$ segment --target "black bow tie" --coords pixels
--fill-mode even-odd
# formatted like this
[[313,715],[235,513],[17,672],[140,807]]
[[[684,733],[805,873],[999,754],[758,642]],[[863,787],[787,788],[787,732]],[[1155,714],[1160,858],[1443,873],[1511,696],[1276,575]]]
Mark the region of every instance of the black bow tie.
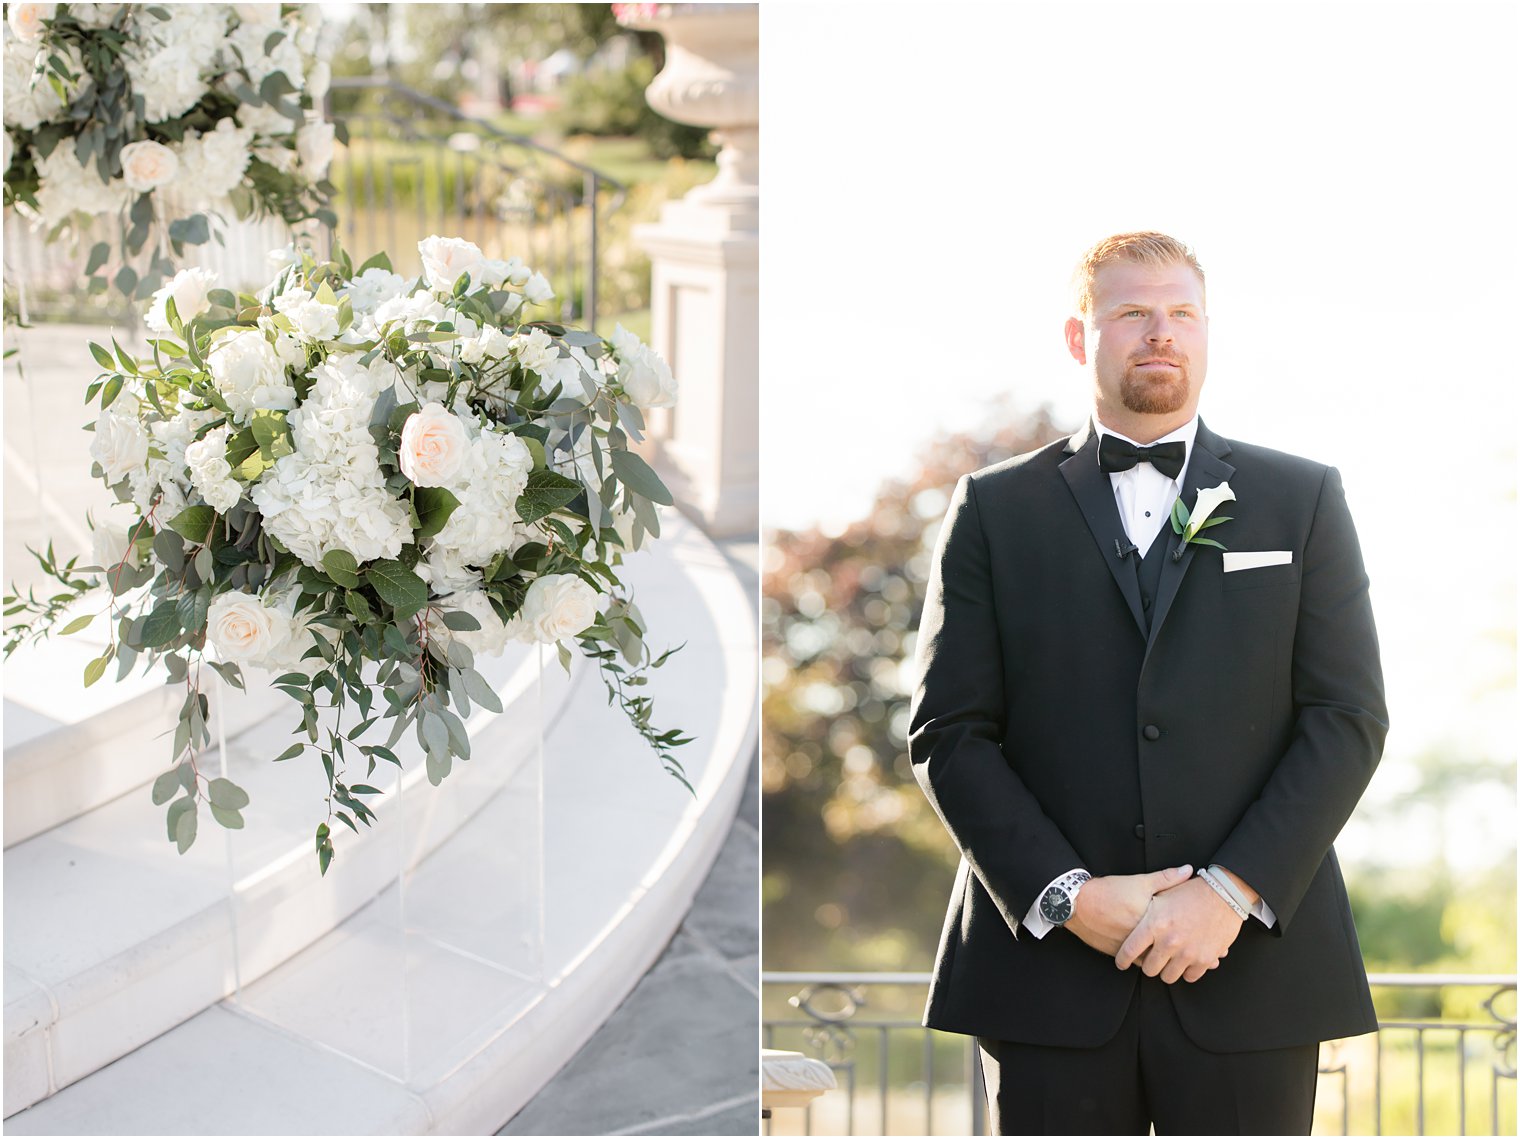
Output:
[[1149,462],[1157,471],[1174,480],[1182,473],[1186,460],[1186,442],[1179,440],[1147,446],[1139,446],[1111,434],[1102,434],[1099,441],[1098,460],[1101,469],[1111,474],[1129,470],[1141,462]]

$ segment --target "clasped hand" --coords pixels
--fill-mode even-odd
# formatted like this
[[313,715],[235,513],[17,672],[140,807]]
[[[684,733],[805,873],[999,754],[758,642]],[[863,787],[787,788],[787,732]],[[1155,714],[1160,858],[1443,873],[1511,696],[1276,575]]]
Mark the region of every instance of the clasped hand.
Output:
[[1065,926],[1085,943],[1113,958],[1122,970],[1138,962],[1144,973],[1170,984],[1182,978],[1192,983],[1219,965],[1244,924],[1235,912],[1203,881],[1191,878],[1191,867],[1182,866],[1148,874],[1096,877],[1081,886],[1073,915]]

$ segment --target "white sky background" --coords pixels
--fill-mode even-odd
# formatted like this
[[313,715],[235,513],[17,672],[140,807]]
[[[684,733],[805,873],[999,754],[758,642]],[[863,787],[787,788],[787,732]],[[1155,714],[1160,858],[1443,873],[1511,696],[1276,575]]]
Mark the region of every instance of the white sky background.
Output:
[[[882,480],[911,472],[915,453],[940,430],[976,428],[999,393],[1026,409],[1049,402],[1060,422],[1078,424],[1089,402],[1083,376],[1061,340],[1071,268],[1082,249],[1109,232],[1157,228],[1190,242],[1208,273],[1212,343],[1201,414],[1220,433],[1333,463],[1341,468],[1371,574],[1394,727],[1373,795],[1395,795],[1408,777],[1400,760],[1441,745],[1496,758],[1514,753],[1517,362],[1520,357],[1520,78],[1520,8],[1511,4],[1274,3],[1094,4],[798,4],[764,3],[762,374],[763,525],[841,527],[865,514]],[[1515,803],[1490,796],[1467,806],[1471,825],[1447,844],[1459,863],[1489,863],[1497,835],[1514,836]],[[1340,845],[1350,855],[1374,841],[1353,822]],[[1404,835],[1409,859],[1429,857],[1418,835]],[[1379,861],[1399,857],[1386,841],[1375,844]]]

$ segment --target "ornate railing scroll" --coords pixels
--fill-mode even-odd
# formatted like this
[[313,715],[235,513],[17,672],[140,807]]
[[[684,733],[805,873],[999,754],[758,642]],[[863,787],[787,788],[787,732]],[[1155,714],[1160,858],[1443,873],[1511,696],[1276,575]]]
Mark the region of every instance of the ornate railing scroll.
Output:
[[[1379,1033],[1322,1045],[1315,1134],[1515,1134],[1515,975],[1432,974],[1372,974],[1370,978],[1379,1010]],[[840,1086],[802,1112],[780,1112],[766,1124],[768,1134],[985,1134],[985,1108],[974,1039],[924,1029],[918,1021],[930,975],[926,973],[762,973],[763,1046],[800,1051],[831,1064]]]

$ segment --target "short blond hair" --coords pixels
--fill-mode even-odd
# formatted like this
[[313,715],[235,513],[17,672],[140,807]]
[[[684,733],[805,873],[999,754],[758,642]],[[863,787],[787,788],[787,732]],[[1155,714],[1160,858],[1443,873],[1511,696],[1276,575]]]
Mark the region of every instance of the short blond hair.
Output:
[[1154,231],[1141,231],[1110,236],[1096,243],[1083,256],[1074,275],[1074,288],[1078,315],[1085,318],[1091,315],[1096,274],[1102,266],[1120,261],[1157,266],[1186,263],[1197,275],[1202,285],[1205,281],[1205,274],[1191,249],[1184,243],[1170,236]]

